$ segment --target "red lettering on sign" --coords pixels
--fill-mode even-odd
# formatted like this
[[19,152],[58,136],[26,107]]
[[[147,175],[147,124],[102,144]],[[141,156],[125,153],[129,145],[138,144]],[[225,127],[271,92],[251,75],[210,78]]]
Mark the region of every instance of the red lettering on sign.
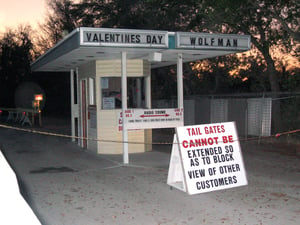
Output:
[[182,141],[182,147],[185,148],[190,148],[203,146],[207,146],[211,145],[218,144],[218,137],[211,137],[209,138],[202,138],[190,140],[186,140]]
[[223,143],[230,143],[234,142],[233,137],[234,136],[230,135],[228,136],[224,136],[222,137],[223,141]]
[[214,126],[204,127],[205,133],[205,134],[220,133],[224,133],[225,131],[224,125],[216,125],[218,126]]

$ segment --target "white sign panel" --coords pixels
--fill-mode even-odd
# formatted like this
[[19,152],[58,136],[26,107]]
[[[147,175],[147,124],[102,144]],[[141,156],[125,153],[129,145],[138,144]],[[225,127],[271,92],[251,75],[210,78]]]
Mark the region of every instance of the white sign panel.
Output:
[[113,97],[103,97],[103,109],[114,109],[115,107],[115,98]]
[[[168,179],[168,184],[186,192],[189,194],[196,194],[247,185],[247,180],[239,142],[236,130],[235,123],[231,122],[224,123],[217,123],[213,124],[179,127],[176,130],[178,147],[171,149],[179,152],[179,154],[173,152],[171,158]],[[182,174],[183,180],[178,179],[179,175],[175,176],[171,174],[176,174],[173,170],[175,168],[182,168]],[[180,156],[180,160],[171,159],[178,154]],[[177,161],[181,161],[179,165],[175,165]]]
[[[124,119],[126,124],[126,130],[142,129],[165,128],[170,128],[174,127],[183,126],[183,109],[175,108],[169,108],[165,109],[127,109],[125,112],[125,116],[121,118]],[[120,117],[118,121],[122,121]]]
[[219,34],[199,33],[195,33],[177,32],[176,35],[176,47],[178,48],[191,49],[204,49],[210,50],[214,49],[227,50],[240,50],[242,51],[251,49],[250,48],[250,36],[248,35],[239,35]]
[[137,30],[114,29],[100,28],[86,28],[81,30],[81,45],[98,46],[123,47],[138,47],[159,48],[168,48],[168,32],[166,31]]

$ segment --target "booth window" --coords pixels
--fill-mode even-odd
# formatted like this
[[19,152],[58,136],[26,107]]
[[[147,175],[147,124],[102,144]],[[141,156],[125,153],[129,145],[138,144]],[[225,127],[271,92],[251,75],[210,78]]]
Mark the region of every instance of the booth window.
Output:
[[[102,101],[102,109],[118,109],[122,108],[121,84],[121,77],[105,77],[101,79]],[[144,82],[144,78],[140,77],[128,77],[127,80],[127,104],[128,108],[144,108],[145,102]]]
[[129,77],[127,80],[127,84],[128,94],[127,92],[128,100],[128,108],[145,108],[145,90],[144,92],[145,87],[144,82],[144,78],[142,77]]
[[102,99],[102,109],[117,109],[122,107],[121,100],[121,77],[103,77],[105,78],[101,78]]

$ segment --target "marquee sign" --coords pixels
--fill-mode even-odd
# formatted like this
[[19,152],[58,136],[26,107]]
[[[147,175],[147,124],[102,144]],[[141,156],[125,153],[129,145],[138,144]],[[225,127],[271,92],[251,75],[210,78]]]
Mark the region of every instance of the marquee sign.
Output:
[[81,29],[81,45],[93,46],[122,47],[135,47],[158,48],[168,48],[168,32],[166,31],[137,30],[114,29],[102,28],[93,29],[91,28],[87,28],[85,29]]
[[242,51],[251,49],[250,48],[250,36],[248,35],[238,35],[220,34],[198,33],[177,32],[176,35],[176,46],[177,48],[186,49],[206,49],[213,50],[211,49],[229,50]]

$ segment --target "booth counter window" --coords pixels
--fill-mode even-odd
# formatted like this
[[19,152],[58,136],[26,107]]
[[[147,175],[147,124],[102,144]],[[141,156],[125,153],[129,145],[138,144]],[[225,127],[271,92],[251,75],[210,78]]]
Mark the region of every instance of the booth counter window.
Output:
[[[121,84],[121,77],[103,77],[105,78],[101,78],[102,100],[102,109],[108,110],[117,109],[121,109],[122,107]],[[145,104],[144,85],[144,78],[140,77],[128,77],[127,80],[127,102],[128,108],[144,108]]]

